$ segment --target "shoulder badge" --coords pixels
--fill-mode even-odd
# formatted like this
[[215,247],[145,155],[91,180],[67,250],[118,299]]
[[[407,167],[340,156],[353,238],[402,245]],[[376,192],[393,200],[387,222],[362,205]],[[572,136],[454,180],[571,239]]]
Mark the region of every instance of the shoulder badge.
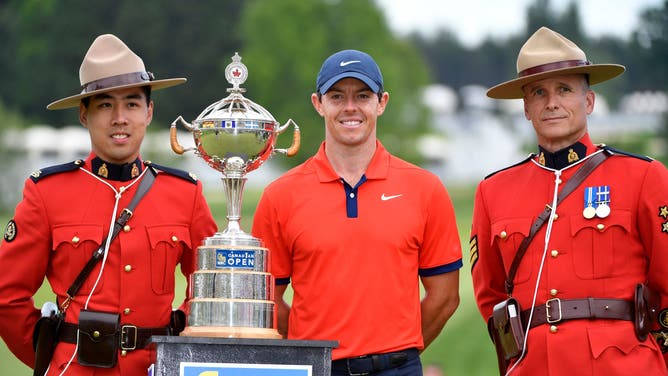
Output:
[[45,177],[59,173],[72,171],[77,169],[86,163],[82,160],[78,160],[71,162],[67,163],[53,166],[38,170],[31,173],[30,178],[34,183],[36,183]]
[[190,182],[196,184],[198,180],[195,174],[182,170],[165,166],[160,165],[153,163],[150,161],[145,161],[144,164],[149,167],[180,178]]
[[496,171],[486,176],[484,179],[487,179],[500,172],[519,166],[528,162],[533,158],[535,157],[535,154],[530,154],[528,157],[521,161],[515,164]]
[[6,242],[10,242],[14,240],[16,238],[17,234],[17,227],[15,222],[12,218],[8,223],[5,229],[4,235],[4,239]]
[[602,145],[597,145],[604,150],[608,151],[611,155],[621,155],[628,156],[643,160],[649,162],[653,161],[654,159],[648,156],[644,156],[636,154],[623,151],[604,144],[600,144]]

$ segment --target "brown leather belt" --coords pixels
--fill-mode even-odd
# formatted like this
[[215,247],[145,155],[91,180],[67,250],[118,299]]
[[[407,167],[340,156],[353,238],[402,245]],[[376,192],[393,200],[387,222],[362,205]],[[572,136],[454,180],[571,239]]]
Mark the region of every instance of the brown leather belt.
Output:
[[[534,307],[530,328],[544,324],[554,324],[565,320],[582,319],[599,319],[634,320],[634,303],[621,299],[611,299],[593,298],[564,300],[556,298],[548,300],[545,304]],[[530,309],[521,312],[522,323],[526,329],[531,312]]]
[[[165,336],[170,335],[171,331],[169,327],[143,328],[137,327],[133,325],[122,325],[116,335],[118,337],[119,349],[128,351],[145,348],[149,343],[150,336]],[[64,342],[77,344],[77,337],[78,325],[66,322],[61,325],[59,336],[59,340]]]

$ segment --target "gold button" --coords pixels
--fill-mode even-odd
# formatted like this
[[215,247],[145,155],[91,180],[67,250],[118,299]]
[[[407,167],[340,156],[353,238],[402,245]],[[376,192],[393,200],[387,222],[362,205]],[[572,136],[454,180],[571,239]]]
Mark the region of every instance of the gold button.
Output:
[[123,231],[127,233],[127,232],[131,231],[131,227],[128,225],[126,225],[123,227]]
[[559,251],[557,250],[552,250],[551,252],[551,256],[554,258],[558,257],[559,253]]
[[99,338],[100,336],[100,332],[98,331],[94,331],[93,333],[93,337],[95,338]]
[[556,289],[552,289],[551,288],[550,293],[552,296],[556,296],[558,292],[558,290]]
[[129,272],[132,271],[132,266],[130,265],[125,265],[124,270],[125,272]]
[[127,352],[126,350],[122,350],[120,355],[123,357],[126,357],[127,356]]
[[80,240],[81,239],[77,236],[74,236],[72,239],[72,243],[77,244],[78,244],[78,243]]
[[605,225],[601,223],[597,224],[596,228],[600,231],[603,231],[605,227]]
[[171,237],[171,239],[173,242],[177,242],[178,241],[178,237],[174,235]]
[[562,180],[561,179],[557,179],[556,182],[556,184],[561,184],[562,182]]
[[558,329],[559,328],[555,325],[551,325],[550,328],[550,332],[553,333],[557,333]]
[[554,216],[554,221],[556,221],[559,217],[557,213],[555,213]]
[[127,315],[131,312],[130,308],[125,308],[123,311],[124,314]]
[[507,235],[506,231],[501,231],[500,233],[500,237],[503,239],[504,239],[508,236]]

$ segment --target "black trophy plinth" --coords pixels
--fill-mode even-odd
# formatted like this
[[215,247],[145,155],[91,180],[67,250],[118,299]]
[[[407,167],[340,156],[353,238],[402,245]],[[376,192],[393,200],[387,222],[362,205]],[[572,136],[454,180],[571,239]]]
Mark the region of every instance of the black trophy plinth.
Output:
[[148,370],[151,376],[195,376],[203,374],[210,375],[234,375],[251,374],[261,376],[283,375],[288,376],[329,376],[331,372],[331,350],[339,344],[335,341],[296,340],[274,339],[237,338],[167,336],[153,336],[151,346],[154,351],[152,369]]

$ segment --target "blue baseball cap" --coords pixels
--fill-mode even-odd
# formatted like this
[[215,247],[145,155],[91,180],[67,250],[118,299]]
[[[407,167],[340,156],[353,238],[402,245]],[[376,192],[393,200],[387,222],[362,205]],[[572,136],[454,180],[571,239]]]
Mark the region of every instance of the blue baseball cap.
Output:
[[383,79],[379,67],[371,56],[363,52],[356,50],[342,50],[328,57],[323,64],[317,77],[316,84],[316,90],[321,94],[325,94],[335,83],[344,78],[352,77],[360,80],[366,84],[375,94],[383,91]]

